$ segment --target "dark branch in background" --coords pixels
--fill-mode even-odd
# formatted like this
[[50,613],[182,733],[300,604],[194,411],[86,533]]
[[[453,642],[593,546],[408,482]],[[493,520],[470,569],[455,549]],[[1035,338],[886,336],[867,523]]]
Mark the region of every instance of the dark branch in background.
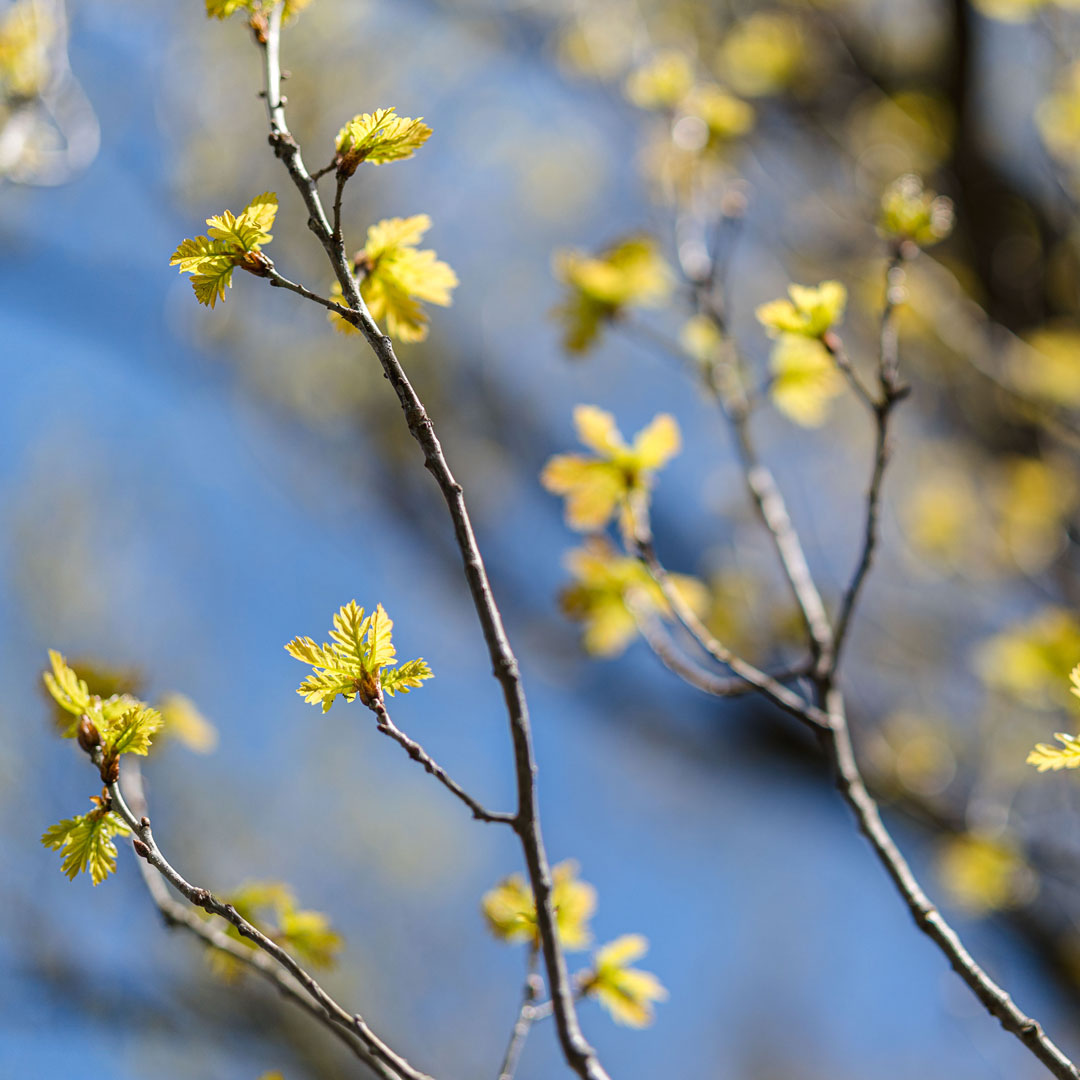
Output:
[[308,211],[308,224],[325,250],[351,312],[350,322],[361,331],[380,363],[401,404],[409,429],[423,451],[425,465],[440,488],[450,513],[467,581],[493,666],[493,672],[502,687],[513,742],[518,799],[514,828],[520,838],[536,906],[538,927],[560,1044],[568,1064],[584,1080],[607,1080],[607,1074],[580,1029],[551,903],[552,880],[540,825],[535,763],[528,710],[516,659],[508,641],[459,484],[449,468],[432,423],[397,358],[392,343],[372,319],[361,296],[344,244],[329,222],[315,182],[305,167],[299,145],[288,129],[281,95],[280,40],[282,6],[278,3],[270,14],[265,32],[254,35],[262,53],[271,146],[287,170]]
[[[330,1013],[308,997],[303,987],[265,953],[245,946],[173,898],[160,874],[143,858],[137,858],[139,871],[147,890],[169,928],[183,929],[197,938],[204,947],[228,956],[268,981],[286,998],[312,1016],[383,1080],[401,1080],[402,1075],[370,1052],[365,1044],[349,1030],[336,1023]],[[121,788],[134,814],[144,818],[147,808],[139,763],[129,758],[124,765]]]
[[[428,1075],[417,1070],[379,1039],[359,1014],[351,1014],[333,999],[303,967],[284,949],[243,917],[232,905],[223,903],[208,890],[191,884],[166,859],[155,841],[148,816],[136,815],[127,803],[117,781],[107,785],[110,807],[121,816],[134,834],[133,845],[138,856],[144,860],[193,905],[228,922],[245,938],[251,941],[286,971],[332,1022],[357,1037],[372,1057],[387,1066],[390,1075],[406,1080],[433,1080]],[[100,747],[91,755],[95,765],[101,765]]]

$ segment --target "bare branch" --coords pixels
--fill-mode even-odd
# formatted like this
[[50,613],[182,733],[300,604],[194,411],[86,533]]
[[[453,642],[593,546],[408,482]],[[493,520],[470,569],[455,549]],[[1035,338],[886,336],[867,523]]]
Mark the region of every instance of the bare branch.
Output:
[[387,735],[404,748],[412,759],[420,764],[429,774],[433,776],[470,809],[474,818],[485,822],[515,825],[517,820],[516,814],[489,811],[480,803],[471,796],[444,771],[427,753],[422,746],[411,739],[394,724],[383,702],[376,699],[369,707],[376,716],[378,723],[378,730]]
[[819,729],[828,725],[828,718],[821,710],[721,644],[708,630],[672,584],[668,573],[657,557],[651,540],[639,535],[635,540],[637,554],[649,571],[675,615],[703,650],[777,706],[813,729]]
[[[127,803],[117,782],[107,785],[112,809],[119,813],[135,835],[133,845],[138,856],[155,869],[171,885],[192,904],[223,919],[280,965],[303,989],[331,1021],[356,1035],[372,1056],[389,1067],[391,1074],[406,1080],[433,1080],[428,1075],[416,1069],[379,1039],[359,1014],[351,1014],[335,1001],[319,984],[288,952],[240,915],[232,905],[222,903],[209,890],[190,884],[166,859],[155,841],[147,815],[137,817]],[[94,755],[95,764],[100,766],[101,753],[99,748]]]
[[[656,618],[652,617],[642,605],[634,603],[629,596],[627,601],[635,618],[642,637],[664,666],[690,685],[711,696],[730,698],[758,692],[759,688],[741,678],[722,678],[687,659],[677,647]],[[806,668],[788,670],[768,677],[780,683],[809,674]]]
[[280,39],[282,7],[279,3],[270,13],[266,34],[256,39],[264,58],[265,91],[272,147],[288,171],[308,210],[310,227],[326,251],[348,305],[355,313],[353,321],[371,346],[399,400],[411,433],[423,450],[425,465],[437,482],[449,510],[466,577],[496,677],[502,688],[513,743],[518,800],[514,826],[520,838],[536,904],[538,927],[560,1043],[567,1062],[583,1080],[607,1080],[607,1074],[583,1034],[577,1017],[564,956],[557,935],[551,900],[552,880],[540,825],[535,762],[528,709],[516,658],[508,641],[459,484],[451,472],[429,416],[395,354],[391,340],[381,332],[364,303],[342,240],[334,235],[314,181],[304,165],[300,147],[288,129],[280,89]]
[[[862,588],[871,566],[880,531],[880,510],[883,482],[889,456],[888,434],[892,411],[908,392],[899,384],[899,354],[895,318],[896,307],[903,295],[903,279],[902,256],[897,248],[886,267],[885,300],[880,322],[878,375],[881,397],[870,401],[875,423],[875,445],[872,472],[866,499],[862,545],[854,573],[844,593],[837,618],[832,655],[828,660],[828,668],[834,674],[838,669],[841,653]],[[844,355],[843,345],[837,335],[826,335],[826,346],[834,356]]]
[[513,1080],[525,1044],[534,1022],[543,1014],[539,1012],[536,1003],[543,988],[542,981],[536,972],[536,950],[530,950],[528,970],[524,984],[521,1004],[499,1072],[497,1080]]
[[351,323],[358,317],[356,312],[334,301],[324,298],[302,286],[284,277],[272,267],[266,275],[273,287],[280,287],[296,293],[320,305],[330,311],[340,315]]
[[[268,981],[286,998],[312,1016],[383,1080],[400,1080],[402,1075],[370,1052],[366,1046],[354,1033],[335,1022],[330,1013],[309,998],[300,984],[264,952],[247,947],[173,898],[161,875],[144,859],[137,857],[136,862],[146,888],[168,927],[183,929],[199,940],[204,947],[227,955]],[[139,762],[128,760],[122,778],[122,788],[134,814],[144,817],[147,809]]]

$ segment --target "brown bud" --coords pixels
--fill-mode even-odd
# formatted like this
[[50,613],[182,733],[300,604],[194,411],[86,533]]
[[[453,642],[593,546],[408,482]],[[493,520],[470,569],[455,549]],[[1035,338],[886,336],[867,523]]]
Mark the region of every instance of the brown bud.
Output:
[[132,841],[135,852],[143,859],[148,859],[150,853],[150,849],[141,839],[136,838]]
[[119,781],[119,756],[109,756],[102,761],[99,770],[102,781],[107,785],[115,784]]
[[80,719],[77,729],[77,740],[79,745],[86,753],[90,754],[102,744],[99,732],[88,716],[84,714]]

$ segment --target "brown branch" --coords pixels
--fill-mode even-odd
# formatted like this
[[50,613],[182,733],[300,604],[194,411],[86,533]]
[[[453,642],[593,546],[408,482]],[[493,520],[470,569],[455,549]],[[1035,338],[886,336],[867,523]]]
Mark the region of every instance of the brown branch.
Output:
[[514,827],[519,836],[536,904],[537,923],[560,1044],[568,1064],[584,1080],[607,1080],[607,1074],[583,1034],[577,1016],[564,957],[557,935],[551,899],[552,879],[540,825],[535,762],[528,709],[516,658],[508,641],[462,493],[462,487],[453,476],[426,411],[397,358],[390,338],[383,334],[366,308],[342,241],[336,237],[322,205],[317,186],[304,165],[300,147],[288,129],[280,89],[280,38],[282,7],[278,3],[270,13],[266,33],[255,37],[264,59],[265,92],[270,128],[270,143],[302,197],[309,216],[308,225],[325,249],[357,326],[376,355],[402,407],[409,430],[423,451],[424,463],[438,485],[449,510],[466,577],[497,680],[501,684],[513,743],[518,801]]
[[[205,948],[228,955],[269,982],[286,998],[323,1024],[327,1030],[346,1045],[350,1051],[383,1080],[400,1080],[401,1074],[373,1055],[357,1036],[334,1021],[329,1012],[310,999],[300,984],[265,953],[248,947],[227,934],[172,897],[162,877],[145,859],[136,857],[138,869],[149,894],[167,927],[182,929],[193,935]],[[125,765],[122,788],[133,813],[143,818],[147,810],[140,769],[137,762],[129,760]]]
[[[327,1016],[333,1022],[358,1037],[372,1057],[387,1065],[391,1073],[405,1080],[433,1080],[428,1075],[416,1069],[379,1039],[359,1014],[351,1014],[333,999],[319,984],[287,951],[240,915],[236,908],[217,899],[209,890],[190,884],[166,859],[155,841],[148,816],[136,816],[126,801],[118,782],[107,784],[111,808],[119,814],[134,833],[133,846],[137,855],[151,866],[190,903],[228,922],[245,938],[251,941],[284,969]],[[95,765],[101,765],[101,751],[99,747],[92,756]]]
[[469,808],[474,818],[485,822],[515,825],[517,820],[516,815],[510,813],[489,811],[469,794],[447,774],[445,770],[430,757],[420,744],[411,739],[394,724],[382,700],[375,700],[369,707],[376,717],[379,731],[387,735],[404,748],[411,758],[422,766],[429,774],[433,776]]

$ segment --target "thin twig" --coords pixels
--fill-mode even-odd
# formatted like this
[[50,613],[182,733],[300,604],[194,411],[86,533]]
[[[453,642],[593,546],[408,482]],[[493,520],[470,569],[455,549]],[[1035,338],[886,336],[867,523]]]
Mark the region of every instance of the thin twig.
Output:
[[536,950],[531,948],[529,955],[528,969],[523,988],[521,1004],[498,1075],[497,1080],[513,1080],[525,1044],[533,1024],[538,1017],[536,1003],[543,988],[542,981],[536,971]]
[[656,555],[652,540],[640,535],[635,538],[636,552],[663,594],[665,600],[678,619],[704,651],[783,710],[813,729],[820,729],[828,725],[828,718],[820,709],[723,645],[711,634],[671,582],[667,571]]
[[[903,296],[903,257],[897,248],[887,264],[885,278],[885,299],[880,322],[878,374],[880,397],[870,401],[875,424],[875,443],[872,472],[866,498],[862,544],[855,570],[842,598],[836,624],[832,654],[827,663],[828,669],[834,674],[838,669],[841,653],[862,588],[871,567],[879,536],[882,488],[889,455],[889,426],[893,410],[906,395],[906,389],[899,383],[899,353],[895,317],[896,308]],[[842,343],[837,335],[831,334],[826,337],[826,346],[835,356],[844,354]]]
[[[644,604],[635,604],[632,596],[628,595],[627,602],[635,619],[642,638],[664,666],[690,685],[711,696],[727,698],[737,697],[759,692],[759,688],[742,678],[724,678],[706,670],[685,657],[675,644],[656,618],[649,614]],[[804,667],[781,672],[768,677],[779,683],[805,676],[810,672]]]
[[[286,998],[320,1022],[356,1056],[383,1080],[400,1080],[401,1074],[373,1055],[354,1033],[334,1022],[329,1012],[310,999],[300,984],[264,952],[251,948],[233,938],[172,897],[161,875],[144,858],[136,858],[140,875],[166,926],[184,930],[196,937],[205,948],[227,955],[268,981]],[[137,761],[128,760],[125,764],[122,780],[122,789],[134,814],[144,817],[147,809],[141,774]]]
[[383,702],[375,699],[369,708],[376,715],[378,730],[387,735],[404,748],[412,759],[417,762],[469,808],[474,818],[484,822],[516,825],[516,814],[490,811],[470,795],[445,772],[427,753],[422,746],[410,738],[394,724]]
[[315,183],[305,167],[298,142],[289,131],[280,92],[280,40],[282,5],[277,3],[269,15],[267,32],[255,39],[262,52],[271,145],[291,177],[307,208],[309,226],[325,249],[357,326],[375,353],[400,402],[409,430],[423,451],[425,465],[438,484],[450,513],[468,584],[497,680],[502,688],[513,743],[518,801],[514,827],[520,838],[536,906],[537,922],[560,1044],[568,1064],[584,1080],[609,1080],[595,1052],[585,1038],[578,1021],[565,960],[557,935],[551,897],[553,885],[540,825],[535,762],[528,710],[516,658],[510,646],[475,537],[461,487],[452,474],[427,412],[396,356],[391,339],[381,332],[364,303],[343,243],[334,236]]
[[[389,1066],[391,1072],[406,1080],[432,1080],[428,1075],[416,1069],[377,1037],[360,1014],[351,1014],[333,999],[319,984],[287,951],[240,915],[236,908],[217,899],[209,890],[191,884],[165,858],[154,838],[148,817],[144,815],[137,817],[127,803],[117,781],[107,785],[111,806],[123,819],[135,835],[133,843],[136,853],[192,904],[223,919],[285,969],[333,1022],[352,1032],[360,1039],[371,1055]],[[101,754],[100,749],[95,752],[94,763],[100,766]]]
[[356,312],[334,301],[322,297],[299,284],[291,281],[283,276],[272,267],[266,275],[273,287],[280,287],[296,293],[308,299],[341,316],[353,324],[357,316]]

